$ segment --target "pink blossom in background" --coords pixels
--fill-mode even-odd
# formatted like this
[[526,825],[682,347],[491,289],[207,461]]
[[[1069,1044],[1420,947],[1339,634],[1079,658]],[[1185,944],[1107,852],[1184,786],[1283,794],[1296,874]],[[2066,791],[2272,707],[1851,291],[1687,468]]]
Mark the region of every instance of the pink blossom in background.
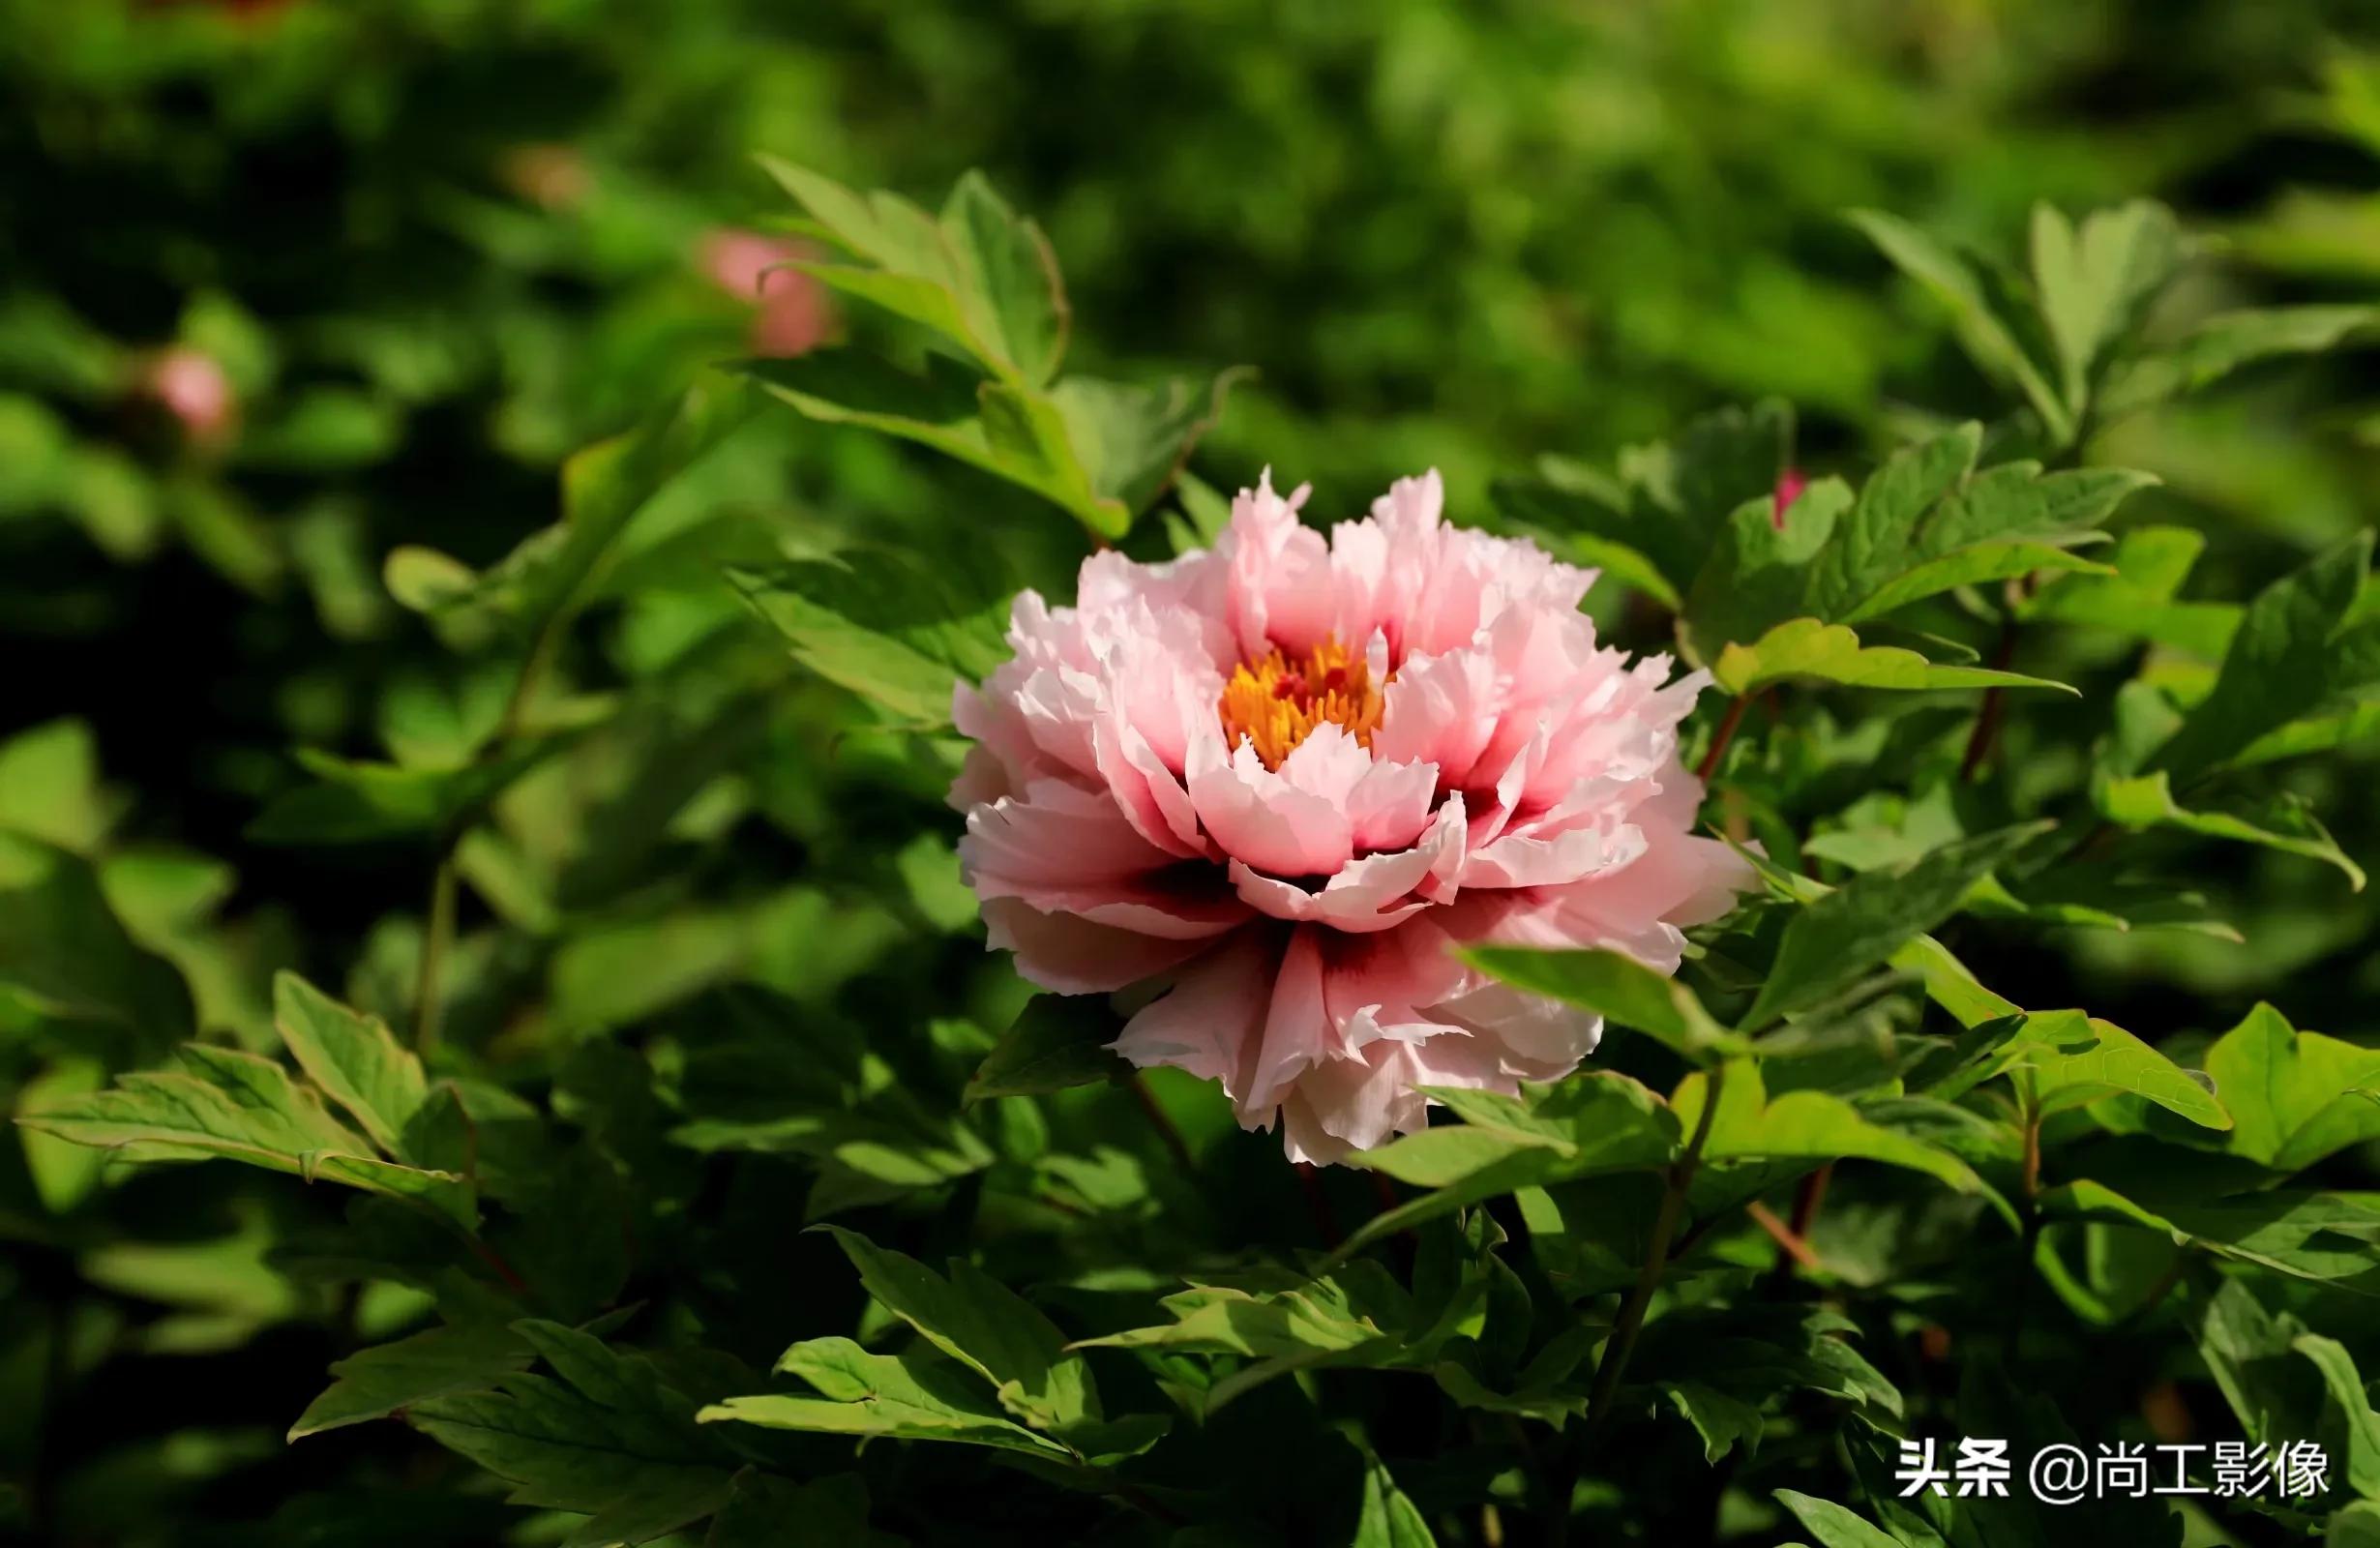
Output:
[[817,254],[803,244],[743,229],[722,228],[703,237],[698,258],[702,271],[728,294],[757,307],[750,337],[755,353],[773,357],[789,357],[807,353],[825,340],[832,318],[822,287],[809,277],[783,265]]
[[1725,845],[1690,835],[1702,788],[1679,761],[1676,731],[1707,678],[1601,647],[1578,604],[1593,578],[1527,543],[1443,525],[1436,473],[1398,482],[1369,516],[1321,534],[1296,519],[1308,492],[1242,491],[1215,550],[1149,565],[1102,551],[1084,562],[1074,608],[1021,593],[1007,634],[1015,657],[955,698],[956,726],[974,742],[950,799],[967,818],[960,856],[990,931],[1027,980],[1065,995],[1137,990],[1116,1052],[1140,1066],[1172,1065],[1222,1084],[1246,1128],[1281,1126],[1293,1160],[1330,1161],[1425,1124],[1424,1085],[1496,1089],[1568,1074],[1597,1043],[1598,1018],[1483,977],[1451,953],[1466,942],[1620,949],[1667,973],[1680,966],[1683,926],[1718,916],[1750,876]]
[[1780,472],[1774,486],[1772,515],[1772,524],[1778,530],[1784,530],[1787,512],[1807,487],[1808,479],[1799,468],[1788,466]]
[[193,440],[213,443],[227,438],[236,422],[238,405],[235,392],[221,364],[205,351],[187,345],[173,345],[153,357],[142,379],[144,390],[169,412]]

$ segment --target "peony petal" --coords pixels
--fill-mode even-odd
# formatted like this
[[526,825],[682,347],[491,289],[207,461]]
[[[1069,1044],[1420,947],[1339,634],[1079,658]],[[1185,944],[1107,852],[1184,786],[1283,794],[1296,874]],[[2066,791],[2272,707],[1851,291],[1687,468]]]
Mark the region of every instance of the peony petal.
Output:
[[1340,1042],[1324,1006],[1323,953],[1315,930],[1304,928],[1294,930],[1273,985],[1260,1043],[1244,1087],[1235,1094],[1242,1126],[1253,1126],[1256,1118],[1268,1118],[1285,1089],[1308,1069],[1335,1054]]
[[1256,661],[1276,645],[1290,653],[1303,652],[1324,640],[1334,628],[1328,550],[1323,535],[1299,523],[1296,513],[1311,493],[1311,486],[1300,486],[1285,499],[1274,492],[1267,468],[1255,491],[1243,491],[1235,501],[1231,522],[1215,551],[1228,572],[1227,620],[1241,658]]
[[1138,729],[1116,718],[1102,718],[1094,730],[1094,751],[1099,770],[1122,814],[1141,836],[1156,848],[1182,858],[1208,856],[1212,850],[1200,832],[1196,812],[1179,778],[1162,760]]
[[1357,849],[1377,851],[1399,849],[1410,847],[1430,824],[1439,775],[1436,765],[1428,763],[1373,761],[1347,793],[1345,804]]
[[1408,657],[1383,692],[1383,711],[1371,744],[1375,758],[1383,762],[1429,763],[1439,768],[1442,789],[1464,789],[1496,726],[1494,706],[1496,690],[1493,663],[1481,652],[1463,650],[1441,656]]
[[1353,855],[1353,828],[1339,803],[1293,785],[1279,773],[1265,769],[1246,740],[1228,759],[1223,755],[1220,729],[1194,737],[1189,750],[1185,785],[1202,825],[1226,855],[1277,877],[1327,877],[1337,872]]
[[1166,939],[1090,922],[1073,915],[1042,912],[1016,899],[995,898],[983,903],[988,949],[1012,951],[1018,974],[1041,988],[1062,994],[1104,993],[1121,989],[1167,970],[1212,945],[1206,939]]
[[1062,780],[1042,780],[1028,787],[1026,799],[1004,798],[970,810],[959,849],[963,875],[982,899],[1016,898],[1044,912],[1063,912],[1151,935],[1195,938],[1219,934],[1243,920],[1247,910],[1225,889],[1224,878],[1209,870],[1181,871],[1175,856],[1145,839],[1107,792],[1084,789]]
[[1229,1095],[1247,1089],[1242,1072],[1263,1035],[1283,947],[1278,934],[1250,929],[1235,934],[1182,968],[1165,993],[1134,1014],[1112,1049],[1138,1067],[1171,1066],[1221,1084]]
[[1252,907],[1283,920],[1325,924],[1345,933],[1367,933],[1390,929],[1434,901],[1416,894],[1438,872],[1459,870],[1464,832],[1460,800],[1450,803],[1420,843],[1409,849],[1355,859],[1344,867],[1318,891],[1262,875],[1234,859],[1227,871],[1239,897]]

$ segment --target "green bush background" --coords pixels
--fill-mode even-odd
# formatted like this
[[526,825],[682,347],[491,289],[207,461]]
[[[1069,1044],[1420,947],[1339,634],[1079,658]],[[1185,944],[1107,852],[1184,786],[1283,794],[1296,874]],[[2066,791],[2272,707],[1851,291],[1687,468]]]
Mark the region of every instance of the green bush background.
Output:
[[[455,653],[382,583],[391,551],[421,544],[484,567],[556,519],[561,460],[669,401],[708,364],[741,352],[752,311],[700,273],[705,235],[782,218],[755,149],[928,199],[976,166],[1047,227],[1074,301],[1073,366],[1125,378],[1254,366],[1193,465],[1225,490],[1269,465],[1348,514],[1397,474],[1442,466],[1458,519],[1489,520],[1488,482],[1550,451],[1598,461],[1715,405],[1774,394],[1797,404],[1804,468],[1862,469],[1927,412],[1989,417],[1997,401],[1942,318],[1841,216],[1870,206],[1997,252],[2016,249],[2029,208],[2159,197],[2216,244],[2174,307],[2371,300],[2380,260],[2380,70],[2353,47],[2371,7],[2303,4],[1684,0],[1667,5],[1166,0],[759,4],[738,0],[8,4],[0,17],[0,605],[7,679],[0,823],[76,858],[0,867],[0,1075],[29,1105],[157,1059],[176,1028],[269,1050],[271,974],[289,967],[399,1027],[413,1026],[435,852],[419,831],[333,847],[277,843],[257,819],[310,786],[293,747],[431,769],[459,762],[504,711],[515,658]],[[777,1156],[736,1166],[668,1144],[649,1083],[696,1090],[725,985],[754,983],[830,1068],[867,1030],[902,1082],[948,1094],[968,1072],[1022,993],[979,943],[950,862],[942,763],[790,663],[716,577],[721,565],[817,551],[834,533],[1006,555],[1019,575],[1061,579],[1081,537],[1018,492],[881,440],[768,412],[593,584],[537,713],[587,730],[499,798],[492,837],[466,848],[439,1019],[478,1077],[552,1100],[579,1146],[655,1187],[654,1216],[580,1316],[626,1293],[756,1363],[863,1304],[833,1243],[795,1232],[839,1175]],[[331,1286],[304,1262],[342,1200],[213,1166],[101,1180],[88,1156],[35,1138],[0,1147],[0,1462],[16,1526],[71,1543],[472,1541],[539,1532],[468,1467],[394,1424],[282,1441],[334,1358],[420,1319],[420,1289]],[[2246,938],[1980,931],[1962,950],[1987,983],[2191,1046],[2271,997],[2301,1026],[2368,1041],[2380,994],[2370,895],[2296,856],[2197,848],[2188,875]],[[2192,594],[2236,602],[2380,511],[2380,398],[2368,350],[2267,371],[2097,436],[2086,459],[2157,473],[2117,523],[2192,525],[2208,537]],[[1238,1137],[1199,1090],[1157,1083],[1203,1154],[1207,1203],[1116,1208],[1116,1251],[1170,1262],[1179,1243],[1307,1243],[1317,1229],[1265,1138]],[[217,445],[181,433],[138,386],[157,349],[203,347],[237,388],[238,427]],[[2380,853],[2380,784],[2371,745],[2281,773],[2354,855]],[[2110,1343],[2096,1436],[2166,1390],[2163,1345]],[[2002,766],[2053,780],[2090,733],[2054,705],[2009,725]],[[2020,657],[2018,670],[2114,683],[2124,665],[2070,640]],[[1149,1172],[1168,1164],[1123,1106],[1074,1115]],[[1025,1280],[1053,1270],[1029,1221],[991,1233]],[[59,1026],[64,990],[164,1010]],[[1349,1220],[1371,1209],[1365,1179],[1329,1178],[1329,1201]],[[1621,639],[1660,638],[1597,594]],[[961,1245],[930,1216],[911,1248]]]

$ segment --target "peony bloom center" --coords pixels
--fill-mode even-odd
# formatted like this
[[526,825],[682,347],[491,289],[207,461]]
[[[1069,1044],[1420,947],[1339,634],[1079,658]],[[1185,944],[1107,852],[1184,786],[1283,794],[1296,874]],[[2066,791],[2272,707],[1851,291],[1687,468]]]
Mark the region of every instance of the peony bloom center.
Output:
[[1320,725],[1335,724],[1367,750],[1384,708],[1381,688],[1372,682],[1370,665],[1361,657],[1352,657],[1333,635],[1294,661],[1276,647],[1261,660],[1237,665],[1217,705],[1228,745],[1236,746],[1246,737],[1266,768],[1275,770]]

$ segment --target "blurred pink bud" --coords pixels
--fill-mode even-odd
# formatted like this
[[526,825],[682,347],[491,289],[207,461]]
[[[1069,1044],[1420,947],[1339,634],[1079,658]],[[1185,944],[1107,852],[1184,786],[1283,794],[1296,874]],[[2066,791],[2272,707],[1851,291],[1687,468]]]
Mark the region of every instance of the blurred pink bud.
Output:
[[178,421],[187,434],[195,441],[216,442],[227,436],[235,422],[238,405],[235,392],[221,364],[206,351],[188,345],[174,345],[160,352],[150,363],[143,381],[144,389]]
[[699,253],[699,268],[726,293],[757,306],[750,340],[757,354],[786,358],[809,352],[824,340],[832,318],[822,289],[814,280],[785,265],[815,255],[815,251],[801,244],[743,229],[722,228],[705,235]]
[[1796,467],[1789,466],[1781,471],[1774,485],[1773,497],[1772,525],[1781,531],[1785,525],[1787,512],[1807,487],[1808,480],[1805,474]]

